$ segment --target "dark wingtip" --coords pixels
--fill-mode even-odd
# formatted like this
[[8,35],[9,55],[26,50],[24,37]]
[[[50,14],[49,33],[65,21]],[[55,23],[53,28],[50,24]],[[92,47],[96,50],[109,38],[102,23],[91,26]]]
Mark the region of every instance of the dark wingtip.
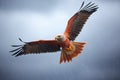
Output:
[[14,52],[19,50],[23,48],[20,47],[19,48],[9,51],[10,52]]
[[22,49],[18,49],[18,50],[13,51],[16,52],[11,55],[17,57],[18,56],[22,53]]
[[98,7],[99,9],[98,5],[95,5],[95,3],[90,2],[84,6],[83,7],[83,3],[81,6],[82,6],[79,11],[81,12],[88,13],[92,14],[93,12],[97,11]]
[[83,7],[84,3],[84,1],[83,1],[81,6],[79,10]]
[[[16,57],[23,54],[23,49],[24,45],[10,45],[13,47],[18,47],[15,49],[8,52],[14,53],[11,55]],[[28,42],[24,42],[21,38],[18,38],[20,41],[26,44]]]
[[10,45],[13,47],[19,47],[23,45],[21,45]]
[[18,38],[21,42],[25,43],[29,43],[27,42],[25,42],[20,38]]
[[25,43],[21,38],[17,38],[22,42]]

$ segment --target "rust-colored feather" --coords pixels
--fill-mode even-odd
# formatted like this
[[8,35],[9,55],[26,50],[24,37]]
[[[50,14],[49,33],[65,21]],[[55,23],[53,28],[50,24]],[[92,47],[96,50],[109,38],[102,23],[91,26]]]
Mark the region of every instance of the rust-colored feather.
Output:
[[95,4],[91,2],[84,6],[83,7],[84,3],[83,1],[81,8],[80,6],[80,9],[76,14],[72,16],[68,22],[66,29],[64,33],[64,35],[68,38],[73,41],[74,39],[75,41],[75,39],[78,35],[82,29],[83,27],[83,26],[90,15],[98,9],[97,5],[93,5]]
[[21,46],[17,45],[19,46],[15,45],[14,46],[19,48],[16,49],[9,52],[14,52],[13,55],[17,56],[29,54],[39,53],[52,52],[60,51],[60,47],[61,47],[60,43],[59,43],[55,40],[38,40],[40,41],[27,42],[23,45],[22,46],[20,45]]
[[67,51],[69,50],[63,50],[65,49],[62,50],[60,60],[60,65],[63,61],[65,64],[66,60],[68,62],[72,61],[72,58],[76,57],[81,53],[83,49],[85,44],[87,43],[84,42],[72,42],[72,46],[73,44],[75,48],[75,51],[74,48],[72,51],[71,49],[71,54],[68,54]]

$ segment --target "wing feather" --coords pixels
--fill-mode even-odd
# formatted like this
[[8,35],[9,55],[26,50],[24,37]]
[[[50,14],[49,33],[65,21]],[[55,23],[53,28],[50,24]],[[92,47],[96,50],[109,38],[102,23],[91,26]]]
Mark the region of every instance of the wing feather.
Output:
[[38,40],[40,41],[27,42],[23,45],[12,45],[12,47],[17,47],[19,48],[9,51],[14,53],[12,54],[15,56],[17,56],[29,54],[40,53],[53,52],[60,51],[60,47],[61,47],[59,43],[57,41],[53,40]]
[[78,35],[82,29],[86,21],[90,15],[98,9],[97,5],[95,5],[95,3],[90,2],[86,5],[84,7],[84,1],[81,6],[79,11],[74,15],[72,16],[68,22],[68,24],[64,33],[65,36],[71,40],[74,41],[75,39]]

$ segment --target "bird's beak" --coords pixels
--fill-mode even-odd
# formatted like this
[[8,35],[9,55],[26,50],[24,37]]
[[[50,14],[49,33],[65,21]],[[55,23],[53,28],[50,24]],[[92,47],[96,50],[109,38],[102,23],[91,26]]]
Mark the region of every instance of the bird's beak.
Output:
[[55,37],[55,40],[57,40],[57,37]]

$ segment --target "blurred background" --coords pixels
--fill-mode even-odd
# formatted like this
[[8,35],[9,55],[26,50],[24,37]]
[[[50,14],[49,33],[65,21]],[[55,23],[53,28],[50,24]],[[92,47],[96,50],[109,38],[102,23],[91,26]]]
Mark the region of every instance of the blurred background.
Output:
[[[17,44],[23,44],[18,39],[18,38],[22,38],[25,42],[33,41],[41,39],[54,39],[55,35],[58,34],[63,33],[66,27],[67,23],[71,16],[75,14],[79,9],[83,1],[84,0],[0,0],[0,80],[120,80],[120,15],[120,0],[92,0],[92,3],[93,2],[99,6],[99,7],[98,11],[93,14],[88,20],[85,25],[80,34],[76,39],[76,41],[83,41],[87,42],[87,44],[84,49],[84,50],[81,55],[80,54],[77,58],[73,59],[72,63],[60,64],[59,65],[60,52],[32,55],[28,55],[17,57],[17,58],[13,56],[10,55],[13,54],[8,52],[13,49],[10,45]],[[85,4],[86,4],[90,1],[89,0],[85,0]]]

